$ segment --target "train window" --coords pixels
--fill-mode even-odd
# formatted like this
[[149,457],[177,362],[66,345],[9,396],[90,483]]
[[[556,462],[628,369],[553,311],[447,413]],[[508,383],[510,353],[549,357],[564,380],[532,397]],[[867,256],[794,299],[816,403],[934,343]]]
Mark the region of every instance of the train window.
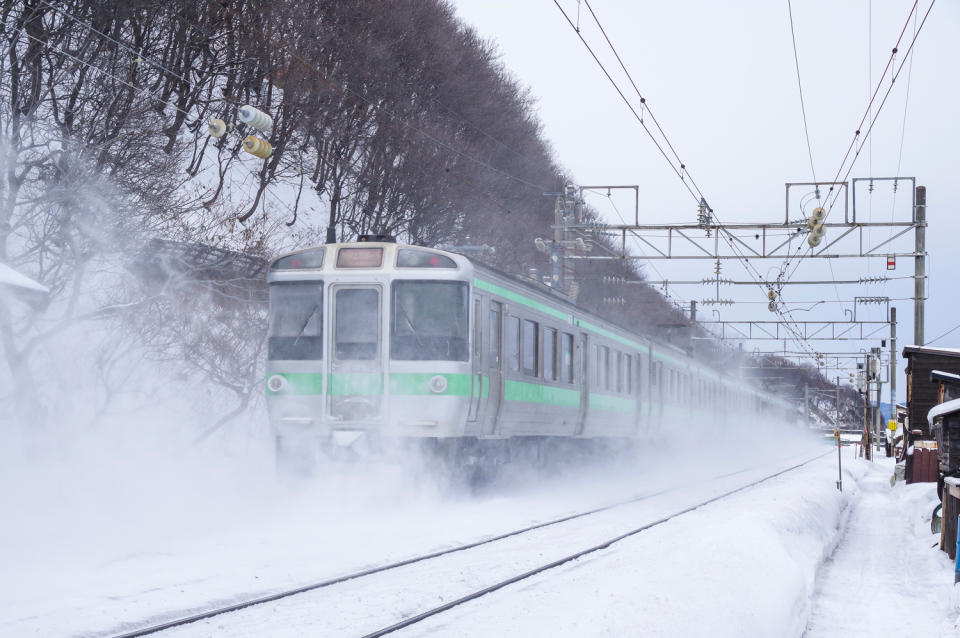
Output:
[[318,269],[322,267],[325,248],[315,248],[279,258],[270,265],[270,270],[307,269]]
[[627,354],[624,358],[625,372],[625,380],[624,389],[629,394],[633,394],[632,364],[632,355]]
[[566,383],[574,383],[574,339],[573,335],[564,332],[561,337],[562,376],[561,380]]
[[400,268],[447,268],[456,269],[457,266],[454,260],[446,256],[421,250],[400,248],[397,252],[397,258],[396,265]]
[[598,388],[609,390],[610,388],[610,352],[608,346],[598,346],[598,363],[597,367],[598,371]]
[[276,282],[269,286],[269,305],[268,359],[300,360],[323,359],[323,283],[315,281],[309,282]]
[[491,302],[488,319],[489,323],[488,364],[489,368],[494,369],[500,369],[500,365],[502,330],[501,322],[502,310],[502,305],[498,302]]
[[511,370],[516,371],[520,369],[520,340],[519,336],[520,330],[520,321],[517,317],[509,316],[507,319],[506,348],[509,366]]
[[335,352],[337,360],[375,360],[378,354],[380,314],[379,309],[379,291],[369,288],[344,288],[336,291]]
[[466,361],[468,357],[468,291],[466,283],[453,281],[410,281],[394,281],[392,288],[391,341],[391,358],[395,360],[431,360]]
[[620,352],[616,352],[614,376],[615,376],[615,380],[613,384],[617,393],[623,392],[624,371],[623,354]]
[[538,376],[538,337],[539,327],[536,322],[529,320],[524,320],[522,328],[522,367],[524,374],[531,376]]
[[479,361],[482,351],[482,339],[483,335],[482,326],[482,305],[480,299],[475,299],[473,317],[474,326],[473,335],[474,342],[473,347],[473,354],[479,365]]
[[550,328],[544,328],[543,333],[543,379],[554,381],[557,380],[557,372],[555,362],[555,358],[557,338],[557,330]]

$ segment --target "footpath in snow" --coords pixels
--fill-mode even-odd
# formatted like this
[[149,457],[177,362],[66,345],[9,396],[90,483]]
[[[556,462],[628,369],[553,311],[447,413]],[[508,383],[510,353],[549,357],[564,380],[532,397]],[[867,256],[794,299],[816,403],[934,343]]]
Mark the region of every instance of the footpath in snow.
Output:
[[[346,477],[324,481],[321,489],[286,494],[267,485],[222,474],[171,473],[130,460],[94,467],[157,481],[106,481],[69,471],[17,469],[18,490],[0,491],[0,509],[11,513],[11,523],[0,528],[0,636],[111,636],[119,626],[254,596],[488,536],[632,494],[687,484],[695,503],[727,489],[722,481],[751,480],[745,475],[709,480],[729,470],[700,461],[696,470],[647,466],[642,474],[610,472],[603,480],[550,480],[461,501],[410,492],[410,485],[387,468],[365,470],[362,482]],[[893,465],[887,458],[870,464],[844,448],[844,492],[836,491],[836,451],[818,446],[789,461],[750,449],[748,458],[768,464],[745,473],[761,476],[821,454],[811,463],[661,524],[590,555],[488,595],[397,633],[406,636],[676,636],[695,637],[960,636],[960,588],[953,585],[953,566],[928,527],[937,492],[933,484],[889,486]],[[434,570],[414,583],[398,578],[339,597],[332,613],[319,613],[315,599],[301,596],[251,608],[246,615],[223,615],[173,631],[172,636],[352,636],[364,633],[342,623],[348,607],[367,616],[403,618],[454,598],[458,589],[522,571],[519,558],[506,551],[487,553],[461,570]],[[568,554],[652,521],[684,508],[678,494],[611,511],[568,534],[557,534],[523,560],[536,562],[550,552]],[[411,603],[400,597],[416,587],[430,593]],[[723,455],[717,459],[742,468],[744,460]]]
[[937,501],[935,484],[896,485],[892,490],[889,481],[893,468],[891,460],[884,458],[873,464],[858,460],[858,482],[849,486],[856,494],[845,532],[837,548],[821,569],[809,624],[805,635],[809,637],[943,636],[960,635],[952,577],[952,565],[947,555],[939,550],[939,536],[931,534],[929,520]]
[[836,455],[832,453],[812,464],[630,538],[589,559],[577,561],[514,588],[502,590],[400,634],[407,636],[701,636],[708,637],[807,636],[960,636],[952,561],[935,547],[938,537],[930,533],[929,517],[937,498],[934,484],[889,486],[893,465],[887,458],[874,463],[852,458],[852,448],[844,448],[844,493],[836,491]]

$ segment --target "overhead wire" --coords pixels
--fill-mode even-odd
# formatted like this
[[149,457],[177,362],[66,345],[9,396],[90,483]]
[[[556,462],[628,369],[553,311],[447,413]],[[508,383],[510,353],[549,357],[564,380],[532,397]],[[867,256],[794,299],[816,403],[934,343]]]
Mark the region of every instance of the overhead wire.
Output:
[[[876,115],[870,121],[868,127],[861,137],[861,130],[859,126],[845,154],[837,173],[832,182],[837,183],[845,183],[871,132],[879,114],[882,110],[891,92],[895,82],[902,70],[936,1],[932,0],[919,26],[914,34],[907,51],[900,64],[891,75],[890,82],[877,109]],[[893,65],[893,61],[909,22],[915,11],[918,0],[915,0],[900,35],[884,70],[872,95],[860,124],[861,128],[866,119],[889,71]],[[798,257],[803,250],[802,245],[797,252],[785,259],[781,269],[784,278],[789,279],[796,271],[802,261]],[[825,207],[827,218],[839,198],[840,189],[831,186],[828,195],[828,201],[833,195],[833,200]],[[847,160],[854,149],[853,160],[847,166]],[[792,261],[796,261],[792,271],[786,272]]]
[[[690,174],[664,133],[663,138],[681,165],[678,169],[636,109],[601,61],[581,32],[557,0],[553,0],[555,5],[615,90],[634,117],[641,125],[669,165],[680,179],[686,189],[699,205],[705,206],[717,221],[718,230],[723,233],[731,250],[737,255],[746,270],[765,293],[766,289],[761,282],[763,278],[736,243],[734,239],[722,225],[718,217],[710,207],[692,177],[688,181],[684,176]],[[644,96],[640,93],[621,58],[588,1],[584,0],[594,20],[634,88],[640,98],[641,108],[651,113],[651,118],[656,122]],[[792,334],[800,347],[804,347],[800,333],[790,323],[789,311],[780,314],[785,321],[785,326]],[[658,130],[662,132],[662,128],[656,123]]]
[[[795,65],[801,109],[808,155],[813,181],[817,182],[807,117],[805,108],[805,104],[799,64],[798,52],[792,8],[791,0],[787,0]],[[819,191],[817,199],[819,200]]]

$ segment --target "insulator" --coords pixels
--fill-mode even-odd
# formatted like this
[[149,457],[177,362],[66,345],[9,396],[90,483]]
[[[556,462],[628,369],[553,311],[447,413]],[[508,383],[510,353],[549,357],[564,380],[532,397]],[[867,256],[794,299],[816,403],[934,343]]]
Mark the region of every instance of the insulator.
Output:
[[273,125],[273,119],[267,114],[249,105],[244,105],[238,111],[238,118],[244,123],[252,127],[265,132],[270,130]]
[[243,147],[245,151],[257,157],[264,159],[268,158],[272,152],[272,145],[265,140],[254,136],[247,136],[243,142]]
[[215,138],[221,138],[227,131],[227,125],[222,119],[214,118],[208,124],[208,131],[209,135]]
[[775,301],[770,301],[768,305],[768,310],[771,312],[776,312],[777,308],[777,305]]
[[818,223],[822,223],[826,216],[826,212],[824,208],[820,207],[816,207],[812,212],[811,217],[817,220]]
[[769,289],[767,295],[769,300],[771,301],[775,301],[777,296],[776,291],[772,290],[774,289]]
[[822,236],[811,233],[808,237],[807,241],[811,248],[818,246],[822,240]]

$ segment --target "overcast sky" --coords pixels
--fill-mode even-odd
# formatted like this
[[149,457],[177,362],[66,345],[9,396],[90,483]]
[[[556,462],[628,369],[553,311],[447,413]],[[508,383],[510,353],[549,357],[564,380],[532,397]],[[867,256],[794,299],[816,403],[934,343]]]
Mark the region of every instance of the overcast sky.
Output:
[[[729,3],[701,0],[666,3],[617,0],[591,0],[591,5],[666,134],[719,218],[725,222],[782,222],[785,215],[785,182],[812,181],[799,98],[787,1],[758,0]],[[640,184],[640,223],[695,222],[695,202],[602,73],[552,0],[453,0],[459,16],[498,46],[503,63],[535,96],[544,130],[560,162],[580,184]],[[960,3],[942,0],[935,4],[907,62],[881,112],[850,177],[913,176],[928,189],[928,296],[925,325],[927,342],[960,322],[954,275],[960,272],[960,252],[955,248],[958,232],[960,119],[957,115],[960,95]],[[912,1],[793,1],[793,16],[814,167],[819,181],[832,181],[910,12]],[[782,293],[796,320],[843,320],[855,296],[912,297],[912,279],[871,286],[790,286]],[[887,272],[885,258],[867,260],[807,261],[792,275],[796,279],[855,279],[865,275],[913,275],[913,259],[900,258],[895,271]],[[882,221],[910,219],[909,188],[878,183],[872,194],[858,186],[857,219]],[[584,36],[625,91],[631,90],[584,3],[559,1]],[[747,302],[720,310],[722,319],[772,320],[759,287],[721,288],[721,297]],[[713,276],[713,262],[656,261],[644,271],[653,279],[700,279]],[[593,195],[589,200],[610,223],[620,223],[613,205],[629,218],[633,201]],[[913,342],[913,302],[898,300],[898,348]],[[881,344],[872,342],[812,342],[819,351],[853,351]],[[715,295],[701,286],[676,286],[669,291],[675,298],[701,300]],[[723,277],[750,278],[738,261],[723,264]],[[878,306],[858,306],[857,319],[883,319]],[[894,64],[900,65],[915,29],[911,19]],[[762,274],[774,278],[781,262],[769,259],[756,265]],[[913,250],[913,232],[893,243],[899,253]],[[960,329],[933,345],[960,347]],[[744,347],[775,350],[784,343],[751,341]],[[922,0],[916,5],[917,28],[930,3]],[[890,232],[877,229],[864,239],[881,242]],[[899,362],[898,399],[904,399],[903,364]],[[711,307],[700,305],[699,318],[711,318]],[[830,221],[838,221],[843,209],[838,204]]]

